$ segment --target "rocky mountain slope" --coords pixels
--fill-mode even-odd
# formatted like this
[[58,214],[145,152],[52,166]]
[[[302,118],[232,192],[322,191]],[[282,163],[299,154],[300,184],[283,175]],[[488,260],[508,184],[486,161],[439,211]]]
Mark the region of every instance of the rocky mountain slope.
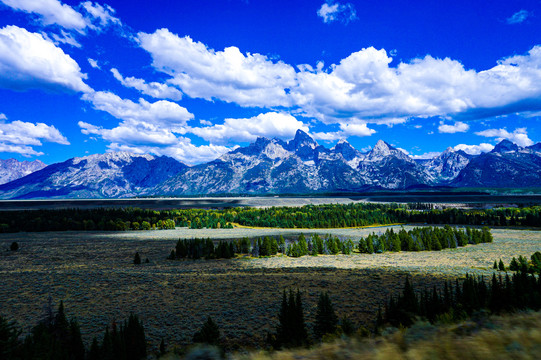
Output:
[[38,160],[32,161],[23,161],[21,162],[15,159],[11,158],[12,159],[0,159],[0,184],[4,184],[20,178],[46,167],[46,164]]
[[171,158],[165,157],[156,157],[149,155],[137,155],[124,152],[115,152],[70,159],[64,162],[53,164],[19,179],[0,186],[0,197],[16,199],[44,198],[113,198],[135,196],[145,189],[155,186],[186,168],[187,166]]
[[189,167],[171,158],[132,154],[123,152],[91,155],[86,157],[70,159],[62,163],[54,164],[16,180],[0,186],[0,198],[24,199],[29,198],[112,198],[138,196],[172,196],[218,194],[293,194],[366,191],[382,189],[391,190],[405,190],[413,188],[439,186],[472,187],[541,187],[541,143],[524,148],[505,140],[496,146],[491,152],[475,156],[449,148],[435,158],[423,160],[415,160],[405,153],[381,140],[368,153],[361,153],[343,139],[330,149],[320,145],[304,132],[299,129],[294,138],[288,142],[278,139],[259,138],[248,146],[235,149],[210,162]]

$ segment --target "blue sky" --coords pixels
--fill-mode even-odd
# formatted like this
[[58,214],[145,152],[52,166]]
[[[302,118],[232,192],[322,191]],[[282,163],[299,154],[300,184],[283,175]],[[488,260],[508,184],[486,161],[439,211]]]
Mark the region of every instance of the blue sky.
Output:
[[88,154],[119,150],[170,156],[190,164],[208,161],[239,145],[243,146],[261,136],[291,139],[298,128],[305,130],[324,146],[330,147],[343,137],[359,150],[367,150],[381,138],[413,156],[431,156],[450,147],[476,153],[487,151],[504,138],[526,147],[541,140],[541,1],[300,1],[232,0],[210,1],[114,1],[0,0],[0,158],[39,159],[49,164]]

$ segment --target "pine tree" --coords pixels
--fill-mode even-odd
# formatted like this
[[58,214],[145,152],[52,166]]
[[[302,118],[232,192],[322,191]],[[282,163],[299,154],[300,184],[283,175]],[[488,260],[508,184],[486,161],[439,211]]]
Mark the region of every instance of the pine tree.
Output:
[[134,261],[133,261],[135,265],[137,265],[141,264],[141,260],[140,256],[138,252],[136,252],[134,256]]
[[320,294],[316,312],[314,331],[315,334],[318,339],[321,339],[323,335],[327,334],[331,334],[335,332],[338,321],[338,319],[336,315],[331,301],[329,297],[327,292],[320,293]]
[[505,271],[505,266],[502,260],[500,258],[498,268],[500,271]]
[[193,339],[193,343],[203,343],[213,345],[219,345],[220,341],[220,331],[217,324],[213,321],[211,317],[209,316],[206,321],[203,325],[201,329],[194,334]]

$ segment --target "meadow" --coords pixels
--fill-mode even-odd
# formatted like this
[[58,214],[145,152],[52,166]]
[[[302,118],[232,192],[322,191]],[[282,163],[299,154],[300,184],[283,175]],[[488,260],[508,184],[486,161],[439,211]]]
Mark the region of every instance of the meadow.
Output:
[[[430,286],[440,284],[445,279],[472,273],[491,276],[493,261],[501,259],[508,264],[513,256],[528,256],[541,248],[541,237],[539,231],[525,230],[493,229],[494,242],[435,252],[400,252],[396,253],[308,256],[293,258],[282,256],[263,258],[240,258],[228,260],[165,260],[179,238],[196,238],[231,239],[280,234],[287,238],[314,233],[350,238],[356,243],[361,236],[385,231],[388,227],[358,229],[289,230],[285,229],[195,229],[177,228],[173,230],[114,232],[57,232],[0,234],[0,249],[7,249],[14,240],[21,246],[17,252],[0,251],[0,275],[2,279],[0,290],[1,315],[29,327],[44,316],[49,297],[55,306],[60,300],[64,300],[67,315],[76,317],[80,323],[85,342],[89,343],[93,336],[100,336],[108,323],[125,319],[132,311],[140,316],[145,326],[151,349],[155,349],[162,338],[169,344],[187,345],[209,314],[214,318],[222,330],[227,348],[256,347],[264,343],[266,333],[274,330],[283,289],[298,288],[303,294],[307,322],[310,327],[320,291],[328,291],[339,316],[347,315],[361,325],[371,329],[378,308],[383,306],[389,296],[401,290],[406,273],[412,273],[414,284]],[[135,266],[132,259],[137,250],[143,259],[149,258],[149,263]]]

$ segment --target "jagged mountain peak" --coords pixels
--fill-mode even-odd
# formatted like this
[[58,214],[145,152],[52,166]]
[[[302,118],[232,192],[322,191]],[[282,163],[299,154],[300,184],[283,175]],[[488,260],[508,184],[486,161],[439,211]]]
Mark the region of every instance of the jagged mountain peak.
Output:
[[506,139],[504,139],[494,147],[494,149],[490,152],[495,153],[505,153],[518,151],[520,149],[518,145]]
[[80,163],[86,161],[87,164],[92,164],[102,162],[111,163],[128,163],[132,162],[134,158],[143,158],[149,161],[156,159],[154,156],[147,154],[137,154],[129,152],[123,151],[114,151],[101,154],[94,154],[82,157],[75,157],[72,162],[75,166]]
[[25,160],[23,161],[19,161],[13,158],[4,160],[0,158],[0,184],[4,184],[15,180],[21,178],[34,172],[42,169],[46,167],[46,164],[39,160],[29,161]]
[[296,150],[302,147],[306,146],[311,148],[314,149],[318,146],[318,144],[312,137],[302,130],[298,129],[296,132],[295,137],[288,143],[292,148]]

